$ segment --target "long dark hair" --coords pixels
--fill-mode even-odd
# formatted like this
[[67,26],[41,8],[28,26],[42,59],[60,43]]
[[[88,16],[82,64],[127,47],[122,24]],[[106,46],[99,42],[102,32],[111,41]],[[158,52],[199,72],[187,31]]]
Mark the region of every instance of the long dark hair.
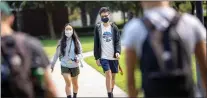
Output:
[[65,27],[69,25],[70,26],[73,28],[72,40],[74,41],[75,47],[75,52],[76,56],[77,54],[81,54],[80,53],[79,41],[78,43],[79,39],[74,29],[70,23],[67,23],[64,27],[62,34],[61,40],[60,41],[60,45],[61,53],[64,57],[65,53],[66,44],[67,36],[65,34]]

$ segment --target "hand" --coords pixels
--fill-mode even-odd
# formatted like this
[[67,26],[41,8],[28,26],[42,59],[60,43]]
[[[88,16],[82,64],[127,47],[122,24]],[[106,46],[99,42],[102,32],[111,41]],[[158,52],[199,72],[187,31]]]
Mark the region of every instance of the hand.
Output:
[[83,64],[81,62],[80,66],[83,68]]
[[140,97],[138,96],[139,92],[139,89],[136,89],[128,91],[129,93],[129,98],[131,98]]
[[83,61],[82,60],[78,61],[80,62],[80,65],[83,69]]
[[79,63],[79,60],[74,61],[77,63]]
[[123,71],[120,71],[120,74],[123,75]]
[[117,53],[115,55],[117,59],[120,59],[120,55],[121,54]]
[[120,65],[118,65],[119,67],[120,74],[123,75],[123,71]]
[[96,63],[99,67],[101,65],[100,62],[99,58],[97,61],[96,59]]

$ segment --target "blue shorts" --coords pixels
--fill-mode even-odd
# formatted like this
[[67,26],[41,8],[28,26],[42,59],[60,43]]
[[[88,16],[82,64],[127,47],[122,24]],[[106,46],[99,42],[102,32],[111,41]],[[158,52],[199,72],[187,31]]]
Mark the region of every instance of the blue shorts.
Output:
[[104,59],[100,59],[100,63],[104,71],[104,72],[110,70],[111,70],[112,73],[118,73],[118,60],[110,60]]

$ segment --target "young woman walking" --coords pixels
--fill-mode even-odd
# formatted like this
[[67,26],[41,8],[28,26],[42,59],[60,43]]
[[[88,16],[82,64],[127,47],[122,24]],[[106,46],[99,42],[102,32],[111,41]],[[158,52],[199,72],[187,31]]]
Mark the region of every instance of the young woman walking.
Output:
[[53,60],[51,64],[52,65],[51,68],[53,72],[54,66],[58,58],[58,56],[61,62],[61,72],[64,78],[66,84],[65,89],[67,97],[67,98],[71,98],[71,82],[73,86],[73,98],[75,98],[77,97],[78,87],[78,76],[80,72],[79,67],[79,65],[83,66],[81,62],[82,57],[81,55],[82,51],[81,44],[77,35],[74,30],[72,26],[69,23],[65,25],[64,30],[62,36],[62,37],[59,42]]

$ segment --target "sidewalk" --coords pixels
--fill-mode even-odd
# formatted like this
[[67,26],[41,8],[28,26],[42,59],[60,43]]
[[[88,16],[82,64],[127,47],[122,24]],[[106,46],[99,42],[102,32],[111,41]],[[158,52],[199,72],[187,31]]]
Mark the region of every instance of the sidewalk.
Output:
[[[78,95],[76,96],[81,97],[107,97],[107,93],[105,85],[105,77],[89,65],[87,63],[83,62],[84,66],[83,68],[80,67],[79,84],[79,88]],[[58,61],[57,60],[56,65],[52,74],[52,77],[57,87],[59,95],[59,97],[66,97],[65,90],[65,83],[63,78],[60,72],[60,62]],[[127,97],[127,94],[118,87],[116,85],[114,88],[114,97]],[[88,53],[84,53],[83,56],[84,57],[92,56],[93,54],[93,52],[86,52]]]

